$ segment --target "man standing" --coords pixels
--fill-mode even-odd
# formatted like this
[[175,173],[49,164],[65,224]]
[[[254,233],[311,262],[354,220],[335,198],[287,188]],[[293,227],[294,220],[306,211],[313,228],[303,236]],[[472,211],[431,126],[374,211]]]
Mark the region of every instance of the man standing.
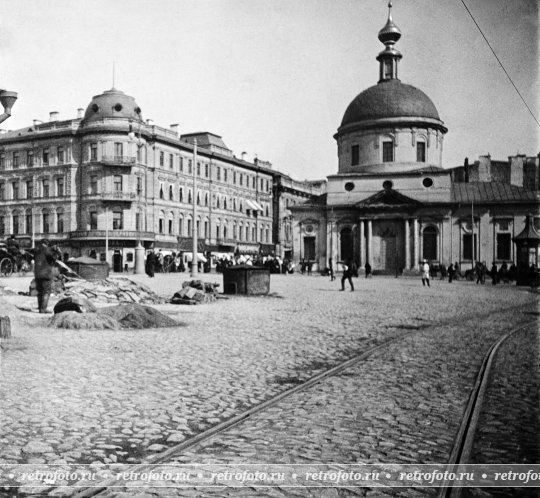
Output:
[[34,260],[34,271],[37,294],[39,313],[48,313],[47,308],[52,286],[53,275],[53,270],[55,262],[55,256],[49,245],[49,241],[43,238],[35,249]]
[[351,292],[354,291],[354,286],[352,280],[352,271],[351,264],[350,260],[346,260],[344,264],[342,261],[343,272],[341,282],[341,287],[340,291],[344,291],[345,289],[345,281],[348,280],[351,288]]
[[421,269],[422,273],[422,280],[423,286],[425,286],[427,282],[427,286],[430,287],[430,267],[426,260],[423,260],[423,264]]

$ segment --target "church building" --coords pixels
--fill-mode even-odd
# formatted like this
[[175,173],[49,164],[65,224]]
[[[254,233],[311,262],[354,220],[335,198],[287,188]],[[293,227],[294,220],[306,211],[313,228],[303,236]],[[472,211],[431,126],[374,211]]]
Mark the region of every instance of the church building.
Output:
[[[356,263],[361,270],[369,263],[374,272],[394,274],[418,271],[420,263],[425,259],[435,266],[458,262],[463,269],[471,268],[477,260],[488,263],[518,262],[517,249],[513,239],[524,230],[527,215],[532,214],[532,226],[539,228],[539,214],[538,157],[516,156],[504,164],[492,163],[489,156],[485,156],[469,168],[443,169],[443,144],[447,129],[431,99],[418,88],[401,82],[398,76],[398,65],[403,56],[395,46],[402,33],[393,21],[390,3],[388,20],[377,36],[385,48],[376,56],[380,66],[378,83],[357,95],[347,108],[336,134],[338,154],[338,172],[327,177],[327,192],[304,203],[291,207],[293,218],[294,260],[311,260],[320,269],[327,267],[330,258],[335,262],[349,260]],[[538,263],[537,251],[523,256],[530,263]]]

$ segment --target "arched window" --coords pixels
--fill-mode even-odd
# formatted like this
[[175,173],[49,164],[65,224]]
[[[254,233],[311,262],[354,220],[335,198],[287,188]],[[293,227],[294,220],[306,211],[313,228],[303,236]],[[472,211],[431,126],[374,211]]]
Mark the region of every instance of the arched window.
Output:
[[436,227],[432,226],[427,226],[423,231],[423,259],[434,261],[438,261],[437,241],[438,231]]
[[170,200],[174,200],[173,190],[173,186],[171,184],[169,187],[169,198]]
[[58,208],[56,215],[57,233],[63,233],[64,231],[64,212],[62,208]]
[[394,141],[390,138],[388,137],[383,140],[382,145],[382,161],[385,162],[394,162]]

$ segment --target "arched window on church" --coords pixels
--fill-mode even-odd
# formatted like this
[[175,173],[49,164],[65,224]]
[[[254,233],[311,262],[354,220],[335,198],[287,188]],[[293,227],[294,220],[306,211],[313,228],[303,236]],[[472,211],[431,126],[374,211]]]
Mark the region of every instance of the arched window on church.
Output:
[[385,139],[382,143],[382,152],[383,156],[382,158],[383,162],[394,162],[394,141],[390,139]]
[[417,162],[426,162],[426,143],[423,141],[417,141],[416,145],[417,149]]
[[431,261],[438,261],[438,246],[437,248],[438,231],[436,227],[432,226],[427,226],[423,231],[423,259]]

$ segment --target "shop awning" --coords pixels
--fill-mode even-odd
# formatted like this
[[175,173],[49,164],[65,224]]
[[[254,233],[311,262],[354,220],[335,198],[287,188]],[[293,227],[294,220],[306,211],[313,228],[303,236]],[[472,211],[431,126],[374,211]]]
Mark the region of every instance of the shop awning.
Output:
[[[197,260],[204,263],[207,262],[207,258],[201,253],[197,253]],[[185,261],[189,263],[192,262],[193,256],[193,254],[189,252],[184,255],[185,259]]]
[[[183,252],[193,252],[193,239],[190,237],[178,237],[178,251]],[[206,252],[206,246],[204,240],[197,240],[197,248],[198,252]]]
[[262,206],[255,201],[247,199],[246,202],[248,209],[250,209],[254,211],[258,211],[263,212],[263,210]]

